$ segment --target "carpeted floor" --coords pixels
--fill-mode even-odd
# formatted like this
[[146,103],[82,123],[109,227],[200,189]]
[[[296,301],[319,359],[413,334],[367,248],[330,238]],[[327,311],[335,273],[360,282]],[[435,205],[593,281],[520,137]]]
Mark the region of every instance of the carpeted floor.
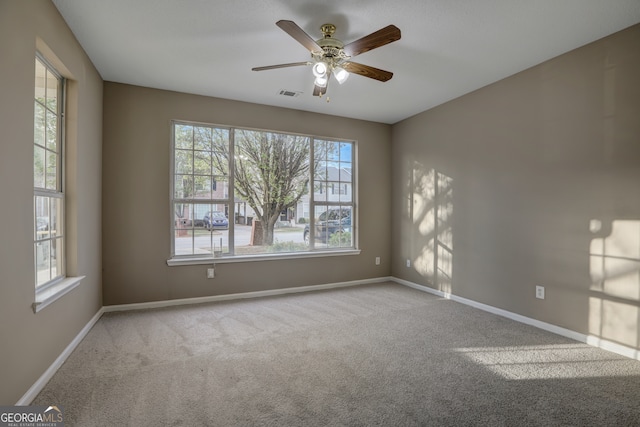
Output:
[[397,284],[387,283],[308,293],[150,310],[108,313],[102,317],[32,404],[64,406],[66,426],[543,426],[640,426],[640,363],[547,332]]

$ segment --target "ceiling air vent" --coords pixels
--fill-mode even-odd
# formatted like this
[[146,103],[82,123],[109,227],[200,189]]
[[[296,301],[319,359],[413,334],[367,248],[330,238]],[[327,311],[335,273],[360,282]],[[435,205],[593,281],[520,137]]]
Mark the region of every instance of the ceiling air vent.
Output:
[[286,90],[283,89],[278,92],[279,95],[290,97],[296,97],[303,92]]

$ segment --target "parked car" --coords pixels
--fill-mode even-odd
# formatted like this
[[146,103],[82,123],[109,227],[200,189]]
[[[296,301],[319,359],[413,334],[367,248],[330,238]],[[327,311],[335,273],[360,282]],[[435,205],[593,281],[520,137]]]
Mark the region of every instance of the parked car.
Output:
[[[316,241],[327,243],[332,235],[337,232],[351,232],[351,208],[331,208],[321,214],[315,222],[314,230],[315,229],[314,237]],[[310,240],[310,225],[306,224],[303,232],[304,242],[309,246]]]
[[203,223],[206,228],[211,230],[212,229],[228,229],[229,225],[228,219],[223,212],[219,211],[211,211],[204,215],[203,219]]

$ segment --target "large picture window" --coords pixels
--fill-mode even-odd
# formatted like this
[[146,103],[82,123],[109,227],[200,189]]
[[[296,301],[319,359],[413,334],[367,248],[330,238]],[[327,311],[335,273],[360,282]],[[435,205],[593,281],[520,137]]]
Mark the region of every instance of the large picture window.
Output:
[[42,289],[64,277],[65,255],[64,210],[64,200],[62,169],[63,161],[62,121],[63,113],[63,78],[41,58],[37,56],[35,62],[34,138],[34,237],[35,282],[36,290]]
[[172,258],[229,258],[247,256],[336,251],[355,249],[355,214],[354,181],[355,145],[354,141],[340,141],[302,135],[200,124],[175,121],[172,127],[172,178],[171,182]]

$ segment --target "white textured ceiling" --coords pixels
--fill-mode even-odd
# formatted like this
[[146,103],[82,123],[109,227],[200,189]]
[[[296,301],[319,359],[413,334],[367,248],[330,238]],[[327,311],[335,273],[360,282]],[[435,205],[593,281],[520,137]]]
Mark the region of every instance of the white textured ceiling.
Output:
[[[274,0],[52,0],[97,68],[104,80],[330,114],[391,124],[513,74],[568,51],[640,22],[640,0]],[[313,38],[321,38],[319,27],[326,22],[337,25],[335,37],[347,43],[393,23],[402,30],[401,40],[357,56],[355,61],[394,72],[393,79],[384,83],[353,74],[343,86],[331,81],[328,92],[330,102],[312,96],[313,78],[309,67],[298,67],[257,72],[250,71],[252,67],[309,60],[310,55],[304,47],[275,25],[279,19],[293,20]],[[278,94],[281,89],[304,92],[296,97],[285,97]]]

